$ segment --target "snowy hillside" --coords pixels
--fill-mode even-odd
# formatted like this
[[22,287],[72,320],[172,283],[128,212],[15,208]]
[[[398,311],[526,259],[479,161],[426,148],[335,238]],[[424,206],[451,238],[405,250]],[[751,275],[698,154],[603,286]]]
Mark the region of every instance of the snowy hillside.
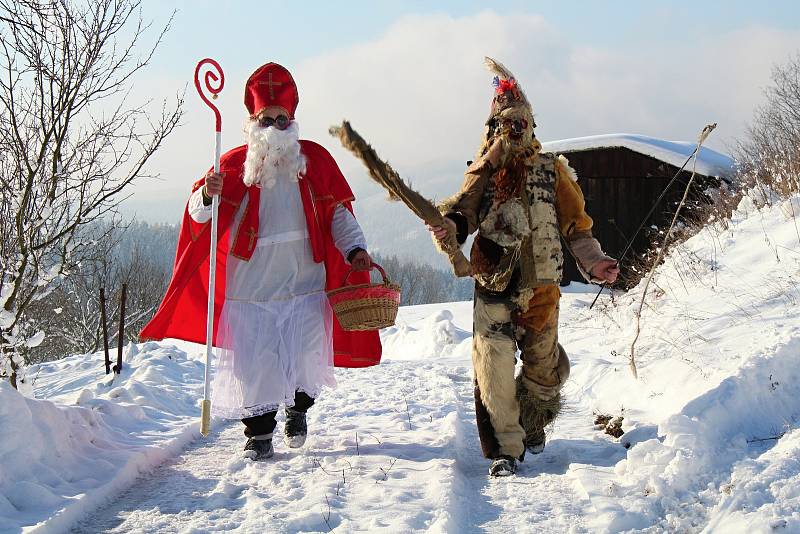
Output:
[[[81,355],[31,369],[36,399],[27,398],[0,383],[0,532],[344,532],[800,532],[800,225],[787,204],[759,210],[745,200],[727,229],[706,229],[674,252],[657,271],[642,319],[642,334],[636,345],[639,380],[633,378],[627,366],[640,290],[601,299],[592,311],[593,288],[571,286],[562,298],[560,339],[572,359],[572,374],[565,391],[568,406],[551,430],[544,454],[527,457],[514,477],[489,480],[475,430],[470,359],[471,302],[402,308],[397,326],[383,331],[384,362],[375,368],[337,371],[338,389],[326,392],[310,413],[310,437],[303,449],[290,451],[276,439],[276,457],[261,463],[239,458],[244,441],[241,424],[217,421],[208,440],[198,436],[196,403],[201,394],[203,367],[196,345],[149,342],[128,348],[124,374],[111,380],[103,374],[101,355]],[[623,417],[621,438],[613,438],[593,424],[597,413]],[[795,198],[794,213],[800,213],[800,198]]]

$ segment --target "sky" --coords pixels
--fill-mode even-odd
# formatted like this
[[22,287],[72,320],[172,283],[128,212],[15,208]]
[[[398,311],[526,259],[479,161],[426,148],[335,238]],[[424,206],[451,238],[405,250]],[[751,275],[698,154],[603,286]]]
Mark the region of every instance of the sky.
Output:
[[122,212],[150,222],[178,222],[191,185],[213,162],[213,118],[193,89],[194,65],[203,57],[217,58],[225,72],[225,86],[218,101],[223,117],[223,150],[243,144],[242,127],[246,114],[242,101],[245,79],[260,65],[273,60],[289,68],[298,84],[300,99],[297,115],[302,137],[320,142],[332,152],[359,197],[382,194],[367,178],[362,166],[327,135],[327,127],[346,118],[401,173],[426,193],[426,183],[452,179],[452,192],[458,189],[465,161],[473,158],[492,97],[491,76],[483,66],[483,56],[493,56],[514,72],[533,105],[541,141],[610,133],[637,133],[670,140],[693,141],[706,122],[719,123],[707,145],[726,152],[741,138],[769,80],[772,68],[800,51],[800,7],[793,1],[770,1],[759,5],[745,1],[657,2],[505,1],[501,5],[477,2],[372,1],[326,2],[165,1],[142,0],[142,18],[153,21],[150,37],[173,16],[171,25],[150,66],[136,78],[134,96],[157,101],[185,91],[184,121],[151,161],[150,169],[161,177],[139,181]]

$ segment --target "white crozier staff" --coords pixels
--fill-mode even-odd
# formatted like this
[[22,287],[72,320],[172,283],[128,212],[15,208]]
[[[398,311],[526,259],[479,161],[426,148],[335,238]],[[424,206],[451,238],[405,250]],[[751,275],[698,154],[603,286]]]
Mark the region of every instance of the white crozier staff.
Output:
[[[213,194],[212,201],[211,234],[209,270],[208,300],[206,334],[206,354],[204,384],[204,393],[201,411],[201,426],[200,431],[203,436],[208,436],[210,429],[211,406],[210,393],[210,370],[214,325],[214,315],[216,278],[217,226],[219,202],[219,194]],[[207,70],[204,75],[204,87],[211,95],[211,99],[216,99],[224,85],[224,74],[219,64],[213,59],[207,58],[202,60],[197,64],[195,72],[195,85],[201,98],[213,111],[215,115],[215,146],[214,173],[220,173],[221,141],[221,115],[218,109],[204,94],[200,79],[200,72],[203,66],[209,65],[212,70]]]

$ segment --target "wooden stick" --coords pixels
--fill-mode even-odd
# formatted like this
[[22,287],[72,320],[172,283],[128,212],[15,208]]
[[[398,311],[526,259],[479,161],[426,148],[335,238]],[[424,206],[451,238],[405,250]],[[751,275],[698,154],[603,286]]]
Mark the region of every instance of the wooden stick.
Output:
[[100,303],[101,321],[103,338],[105,361],[106,374],[110,374],[111,370],[111,364],[109,350],[109,345],[106,312],[106,307],[105,292],[103,286],[100,289]]
[[[333,126],[328,130],[331,135],[338,138],[344,147],[361,160],[367,168],[371,178],[389,192],[389,199],[393,201],[401,201],[419,218],[431,226],[445,226],[444,217],[429,199],[424,197],[405,183],[393,168],[378,156],[375,150],[353,129],[348,121],[343,121],[341,126]],[[454,235],[448,235],[447,239],[441,243],[442,250],[448,257],[453,268],[454,274],[458,277],[472,276],[471,265],[463,253]]]
[[695,177],[697,160],[702,145],[708,136],[716,127],[716,122],[705,126],[698,138],[697,146],[693,152],[694,156],[694,161],[691,175],[684,192],[682,198],[677,207],[670,225],[667,231],[661,246],[659,248],[657,256],[646,278],[639,307],[635,315],[635,336],[631,344],[629,358],[629,366],[634,378],[638,378],[638,372],[635,357],[635,347],[641,332],[641,318],[648,289],[653,277],[654,273],[660,262],[666,250],[671,234],[687,198]]
[[116,374],[120,374],[122,369],[122,357],[125,321],[125,306],[126,300],[127,284],[123,284],[122,289],[120,307],[118,343],[117,362],[115,369]]

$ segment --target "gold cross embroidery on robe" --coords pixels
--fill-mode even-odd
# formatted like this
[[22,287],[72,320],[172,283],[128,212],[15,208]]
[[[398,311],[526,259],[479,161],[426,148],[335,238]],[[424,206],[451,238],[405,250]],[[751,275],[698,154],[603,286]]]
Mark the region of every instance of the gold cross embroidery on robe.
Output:
[[252,250],[254,245],[254,242],[258,234],[257,233],[253,228],[249,228],[246,234],[249,238],[249,241],[248,250]]

